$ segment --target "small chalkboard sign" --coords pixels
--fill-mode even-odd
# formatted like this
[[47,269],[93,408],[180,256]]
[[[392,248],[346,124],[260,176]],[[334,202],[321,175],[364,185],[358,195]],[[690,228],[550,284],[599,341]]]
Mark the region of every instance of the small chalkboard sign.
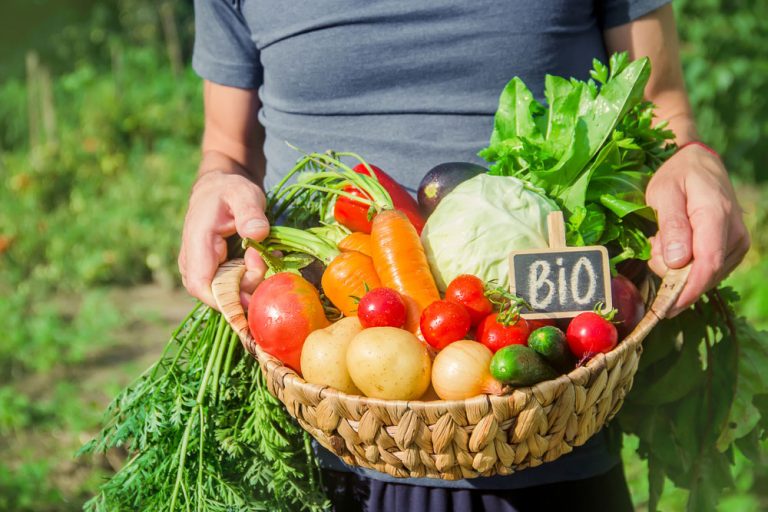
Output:
[[526,301],[531,307],[530,311],[523,310],[522,316],[527,319],[574,317],[580,312],[593,310],[598,303],[602,303],[604,312],[613,308],[610,285],[610,274],[607,250],[602,246],[570,247],[565,246],[565,233],[562,212],[551,212],[548,218],[549,241],[550,249],[515,251],[510,254],[510,273],[511,291]]

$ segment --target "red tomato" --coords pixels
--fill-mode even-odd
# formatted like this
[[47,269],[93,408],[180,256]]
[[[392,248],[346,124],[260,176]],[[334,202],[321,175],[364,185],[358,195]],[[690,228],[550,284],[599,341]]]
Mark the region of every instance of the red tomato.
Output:
[[405,324],[406,318],[406,306],[402,298],[398,292],[392,289],[384,287],[379,287],[371,290],[366,293],[359,302],[357,311],[360,322],[364,328],[375,327],[392,327],[401,328]]
[[300,373],[300,355],[306,337],[315,330],[326,327],[330,324],[326,317],[317,289],[302,277],[293,273],[281,272],[270,277],[258,285],[251,298],[248,310],[248,321],[251,334],[262,349],[276,357],[289,367]]
[[527,321],[521,317],[518,317],[517,321],[506,326],[496,320],[499,313],[492,313],[484,318],[482,322],[478,325],[476,336],[477,340],[494,352],[506,346],[516,344],[523,345],[527,345],[527,340],[531,331]]
[[618,311],[613,319],[616,324],[617,330],[619,335],[622,339],[630,333],[640,321],[645,313],[645,307],[640,293],[634,283],[620,273],[611,279],[611,287],[613,307]]
[[476,326],[487,316],[492,312],[493,308],[492,304],[488,298],[484,295],[485,289],[483,281],[474,275],[464,274],[454,278],[448,286],[446,291],[445,300],[464,306],[470,315],[472,326]]
[[471,326],[471,319],[469,313],[463,306],[443,300],[432,303],[423,310],[420,319],[421,332],[427,342],[433,347],[439,350],[451,343],[465,338]]
[[[345,196],[339,195],[336,200],[334,207],[334,217],[336,221],[353,231],[370,234],[371,231],[372,221],[368,219],[368,214],[370,206]],[[345,186],[343,191],[362,198],[369,199],[369,197],[356,187],[350,186]]]
[[577,358],[590,357],[598,353],[605,353],[610,351],[616,346],[618,337],[616,327],[607,320],[598,314],[593,312],[584,312],[575,317],[568,326],[566,333],[566,337],[570,350]]

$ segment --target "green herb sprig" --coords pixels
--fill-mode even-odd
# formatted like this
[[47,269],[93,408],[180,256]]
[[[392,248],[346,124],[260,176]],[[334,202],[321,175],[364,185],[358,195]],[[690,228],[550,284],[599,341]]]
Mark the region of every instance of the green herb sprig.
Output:
[[104,426],[98,436],[81,448],[79,454],[103,452],[114,447],[125,447],[131,455],[125,466],[101,486],[99,493],[85,505],[89,512],[177,510],[184,511],[254,511],[258,510],[319,511],[325,509],[325,498],[319,486],[318,472],[307,434],[290,418],[281,403],[268,393],[258,363],[243,350],[237,337],[220,314],[199,304],[175,331],[160,360],[115,399],[106,411]]

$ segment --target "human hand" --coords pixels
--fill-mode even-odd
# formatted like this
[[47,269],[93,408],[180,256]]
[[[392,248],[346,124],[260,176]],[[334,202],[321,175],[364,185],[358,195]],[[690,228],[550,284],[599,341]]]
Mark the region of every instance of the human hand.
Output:
[[656,274],[663,276],[669,268],[680,268],[693,261],[687,283],[676,303],[667,316],[672,317],[689,307],[705,292],[714,287],[740,263],[750,246],[750,238],[742,219],[742,212],[722,161],[716,156],[700,145],[690,145],[680,150],[661,166],[649,183],[646,193],[646,202],[657,211],[659,231],[652,239],[652,254],[649,265]]
[[[227,259],[227,250],[225,238],[234,234],[258,240],[264,239],[269,234],[269,224],[264,212],[266,201],[263,191],[244,174],[216,170],[207,172],[199,177],[192,188],[184,224],[181,247],[178,262],[183,284],[190,294],[212,307],[217,307],[211,291],[211,282],[219,265]],[[248,249],[245,254],[246,272],[241,283],[241,295],[247,307],[247,298],[263,278],[267,267],[254,249]]]

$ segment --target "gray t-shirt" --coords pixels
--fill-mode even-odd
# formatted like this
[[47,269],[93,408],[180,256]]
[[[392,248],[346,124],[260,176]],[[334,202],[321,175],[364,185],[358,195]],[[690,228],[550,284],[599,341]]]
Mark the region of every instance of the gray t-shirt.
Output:
[[[545,73],[587,79],[593,57],[606,61],[602,30],[628,22],[665,4],[670,0],[442,0],[414,1],[314,0],[308,1],[196,0],[196,36],[192,66],[202,77],[216,83],[241,88],[258,88],[263,106],[258,117],[266,129],[267,188],[291,168],[299,155],[285,144],[286,140],[306,151],[355,151],[414,191],[423,175],[433,166],[450,160],[483,163],[475,154],[488,143],[500,92],[511,77],[520,76],[541,101]],[[609,453],[603,436],[598,435],[586,445],[552,463],[505,477],[450,482],[421,480],[412,482],[456,487],[513,488],[588,477],[605,472],[618,462],[618,455]],[[337,458],[322,449],[323,464],[345,467]],[[390,479],[381,473],[365,471],[367,477]]]

